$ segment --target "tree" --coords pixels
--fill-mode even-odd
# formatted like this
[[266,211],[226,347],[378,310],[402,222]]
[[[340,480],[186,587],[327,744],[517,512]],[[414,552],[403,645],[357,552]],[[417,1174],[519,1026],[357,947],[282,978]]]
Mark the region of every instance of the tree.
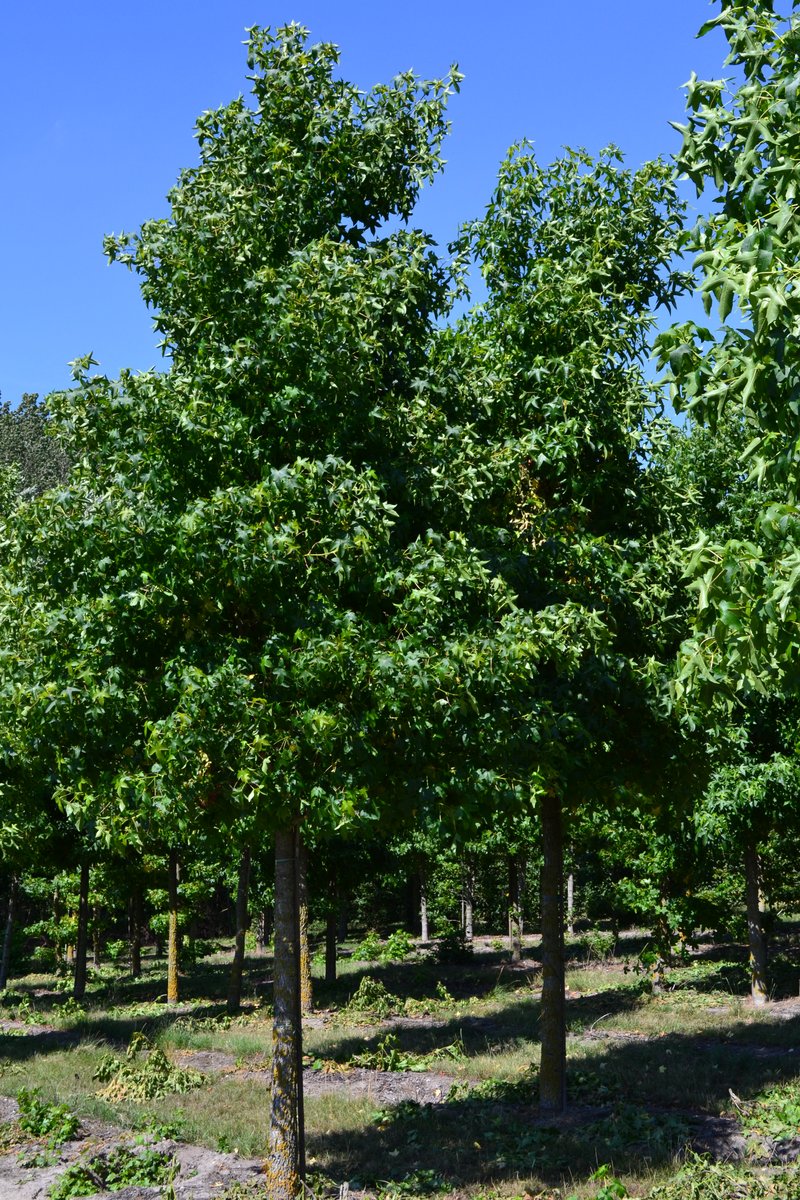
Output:
[[528,617],[529,636],[539,641],[538,668],[506,710],[502,766],[527,804],[535,798],[542,832],[542,931],[543,961],[541,1107],[558,1110],[565,1106],[565,1038],[563,920],[563,812],[582,803],[619,801],[642,789],[659,792],[666,787],[680,742],[658,713],[676,630],[668,612],[672,589],[659,576],[670,561],[657,474],[648,470],[649,445],[660,427],[642,371],[655,306],[671,306],[687,281],[671,264],[681,242],[682,211],[670,167],[657,162],[626,172],[612,147],[595,162],[582,152],[571,152],[547,168],[538,165],[528,145],[513,148],[501,168],[498,185],[485,216],[467,229],[461,244],[480,261],[489,299],[464,321],[453,340],[453,355],[476,398],[471,434],[488,440],[493,457],[484,456],[483,495],[471,531],[511,588],[515,606]]
[[689,567],[699,596],[694,635],[686,646],[679,694],[689,688],[732,695],[759,691],[778,672],[795,670],[797,659],[795,631],[800,573],[800,526],[796,504],[800,479],[798,396],[800,392],[800,352],[795,334],[800,313],[800,295],[794,279],[800,251],[800,212],[796,203],[798,157],[795,133],[800,110],[797,81],[797,13],[781,13],[772,1],[723,0],[720,13],[701,27],[700,35],[719,27],[728,41],[731,79],[699,80],[693,74],[687,86],[687,122],[677,127],[684,137],[677,165],[712,202],[715,212],[701,218],[687,243],[703,279],[699,290],[708,314],[716,306],[723,329],[718,336],[693,322],[674,327],[659,338],[660,361],[670,369],[675,403],[715,430],[723,414],[735,404],[753,426],[752,438],[738,453],[739,467],[756,481],[767,480],[779,495],[765,502],[756,522],[721,541],[704,534],[696,543]]
[[168,374],[92,376],[90,359],[76,363],[76,389],[49,401],[76,464],[57,500],[40,500],[16,526],[17,565],[8,571],[29,596],[14,693],[31,760],[46,746],[61,806],[107,844],[162,845],[173,854],[201,832],[235,830],[251,812],[250,831],[275,832],[277,849],[275,1038],[270,1166],[271,1195],[295,1195],[302,1172],[300,1040],[292,967],[297,939],[293,849],[301,823],[341,824],[372,803],[365,783],[380,773],[373,733],[384,691],[397,686],[397,629],[387,630],[387,611],[429,551],[412,549],[427,528],[415,508],[415,442],[426,434],[424,402],[436,399],[423,374],[433,323],[450,305],[453,281],[424,234],[385,223],[409,220],[421,185],[440,169],[445,103],[459,78],[424,84],[408,73],[365,94],[334,76],[338,55],[332,45],[308,46],[306,30],[292,25],[276,33],[250,30],[251,105],[240,99],[197,122],[200,164],[184,172],[170,196],[171,215],[106,243],[110,257],[135,269],[172,359]]

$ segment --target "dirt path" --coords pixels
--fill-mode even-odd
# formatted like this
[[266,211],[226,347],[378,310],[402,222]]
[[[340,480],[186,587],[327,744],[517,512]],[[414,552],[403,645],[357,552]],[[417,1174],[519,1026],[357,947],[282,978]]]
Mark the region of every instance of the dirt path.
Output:
[[[19,1151],[30,1148],[31,1142],[20,1142],[11,1152],[0,1156],[0,1195],[3,1200],[46,1200],[50,1188],[72,1163],[99,1153],[106,1154],[120,1146],[136,1149],[137,1143],[133,1135],[104,1123],[87,1119],[83,1121],[78,1137],[60,1146],[52,1155],[50,1165],[26,1167]],[[154,1149],[168,1153],[177,1163],[173,1186],[176,1200],[212,1200],[235,1183],[244,1184],[258,1181],[262,1174],[262,1162],[169,1140],[152,1143]],[[131,1186],[117,1191],[95,1193],[97,1200],[107,1196],[120,1200],[155,1200],[163,1194],[163,1188]],[[16,1101],[0,1096],[0,1124],[14,1122],[18,1113]]]

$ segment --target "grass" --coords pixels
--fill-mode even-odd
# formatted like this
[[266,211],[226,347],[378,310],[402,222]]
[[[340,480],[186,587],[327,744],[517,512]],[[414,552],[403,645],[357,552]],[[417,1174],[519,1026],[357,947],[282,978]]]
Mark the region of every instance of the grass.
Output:
[[[344,960],[335,986],[316,981],[317,1021],[306,1030],[305,1049],[311,1060],[386,1066],[425,1065],[459,1084],[454,1100],[422,1109],[410,1102],[388,1105],[344,1090],[306,1097],[308,1160],[319,1194],[335,1194],[341,1181],[365,1186],[383,1200],[440,1193],[472,1200],[524,1196],[595,1198],[603,1184],[590,1176],[606,1161],[632,1197],[653,1195],[654,1200],[742,1200],[751,1197],[800,1198],[790,1167],[769,1173],[757,1166],[682,1166],[686,1146],[702,1116],[733,1115],[752,1131],[789,1130],[800,1117],[800,1075],[792,1050],[799,1042],[800,1010],[779,1020],[774,1010],[755,1011],[748,1005],[741,947],[711,947],[666,973],[666,991],[656,996],[623,958],[595,960],[576,943],[567,976],[568,1070],[572,1109],[564,1119],[542,1120],[536,1107],[540,973],[532,945],[524,968],[512,971],[501,951],[489,949],[464,966],[439,966],[426,960],[367,964]],[[39,974],[16,979],[0,1013],[23,1021],[20,1030],[0,1035],[0,1092],[13,1096],[23,1084],[51,1103],[67,1104],[79,1117],[97,1117],[124,1127],[167,1129],[190,1142],[258,1157],[266,1146],[271,1032],[267,959],[248,960],[244,1012],[232,1020],[224,1011],[228,956],[220,952],[188,968],[182,983],[186,1002],[175,1012],[162,1003],[164,961],[147,960],[142,980],[130,981],[114,967],[94,974],[84,1007],[67,1004],[59,980]],[[105,1054],[120,1054],[139,1030],[181,1066],[192,1066],[191,1053],[221,1055],[203,1087],[141,1102],[103,1099],[95,1073]],[[382,983],[402,1019],[391,1025],[347,1007],[366,975]],[[787,959],[777,976],[787,995],[797,995],[797,972]]]

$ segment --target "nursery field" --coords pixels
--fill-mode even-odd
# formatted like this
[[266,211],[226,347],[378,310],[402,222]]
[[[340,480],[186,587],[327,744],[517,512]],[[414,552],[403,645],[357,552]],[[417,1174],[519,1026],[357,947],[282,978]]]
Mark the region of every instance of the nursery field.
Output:
[[[568,1110],[564,1116],[542,1118],[535,1106],[541,973],[537,938],[526,938],[522,963],[512,966],[499,939],[479,938],[470,961],[440,962],[432,951],[414,951],[402,961],[363,963],[343,949],[334,986],[315,978],[315,1009],[304,1021],[304,1079],[308,1194],[319,1197],[574,1197],[721,1200],[800,1197],[800,1117],[798,927],[786,922],[777,934],[772,965],[774,997],[762,1010],[751,1007],[746,952],[742,945],[703,943],[666,972],[660,992],[638,967],[643,940],[628,932],[610,949],[609,939],[588,934],[568,942]],[[243,1012],[232,1019],[224,1006],[230,948],[223,943],[185,972],[180,1007],[164,1005],[164,960],[145,955],[143,977],[130,981],[122,966],[102,966],[92,973],[84,1006],[74,1004],[55,975],[15,978],[0,1013],[0,1195],[23,1198],[115,1194],[133,1197],[266,1197],[261,1169],[269,1120],[272,964],[269,956],[247,958]]]

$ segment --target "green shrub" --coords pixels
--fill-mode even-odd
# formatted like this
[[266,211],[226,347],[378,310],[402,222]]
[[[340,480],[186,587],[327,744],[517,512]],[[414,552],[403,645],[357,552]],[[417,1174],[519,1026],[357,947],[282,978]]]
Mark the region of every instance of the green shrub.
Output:
[[47,1137],[53,1145],[58,1145],[73,1138],[80,1127],[78,1118],[64,1104],[51,1104],[41,1099],[39,1088],[30,1089],[22,1088],[17,1092],[17,1101],[19,1108],[18,1124],[23,1131],[34,1137]]

